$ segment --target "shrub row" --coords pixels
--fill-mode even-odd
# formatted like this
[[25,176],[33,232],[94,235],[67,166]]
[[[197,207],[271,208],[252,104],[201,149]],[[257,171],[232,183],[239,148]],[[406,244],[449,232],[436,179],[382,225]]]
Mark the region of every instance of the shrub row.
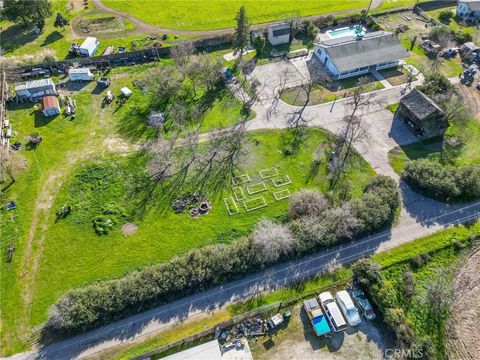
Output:
[[450,165],[444,166],[436,161],[425,159],[408,161],[402,173],[402,178],[411,186],[424,195],[443,201],[451,202],[475,199],[480,197],[480,165],[468,165],[456,167]]
[[384,322],[395,332],[400,348],[406,350],[406,359],[430,359],[433,355],[433,344],[429,336],[420,337],[415,334],[411,324],[407,320],[403,309],[399,306],[396,294],[392,284],[386,282],[380,271],[380,266],[369,259],[360,259],[352,268],[354,281],[364,290],[383,315]]
[[[239,277],[246,273],[255,271],[280,259],[291,258],[360,235],[379,230],[391,222],[399,203],[399,194],[395,181],[387,177],[378,176],[368,184],[361,199],[352,201],[335,208],[327,208],[321,199],[319,207],[311,204],[302,209],[296,208],[295,216],[302,215],[289,224],[279,225],[275,228],[264,221],[260,223],[250,237],[238,240],[230,244],[213,245],[193,250],[184,255],[176,257],[165,263],[147,267],[140,271],[136,271],[116,280],[103,281],[70,291],[52,307],[48,325],[51,329],[71,333],[83,331],[168,302]],[[304,213],[311,210],[321,212],[321,217],[316,213]],[[275,242],[273,247],[269,245],[269,240]]]

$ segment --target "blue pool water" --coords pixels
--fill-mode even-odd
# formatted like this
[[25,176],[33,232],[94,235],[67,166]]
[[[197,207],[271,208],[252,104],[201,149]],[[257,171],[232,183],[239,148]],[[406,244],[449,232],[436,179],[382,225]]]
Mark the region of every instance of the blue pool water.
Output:
[[330,332],[331,332],[331,330],[328,324],[327,320],[325,316],[321,315],[312,319],[312,321],[315,331],[318,336],[326,334]]
[[[335,30],[328,31],[327,34],[332,38],[339,38],[347,36],[356,36],[355,27],[353,26],[350,27],[342,28]],[[365,33],[365,29],[363,28],[362,27],[363,33],[364,34]]]

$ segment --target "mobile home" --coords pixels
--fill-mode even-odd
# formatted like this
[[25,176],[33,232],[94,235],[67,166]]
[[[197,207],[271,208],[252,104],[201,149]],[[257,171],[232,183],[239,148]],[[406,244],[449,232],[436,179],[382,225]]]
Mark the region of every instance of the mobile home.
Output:
[[94,75],[91,73],[89,68],[73,68],[69,70],[68,74],[70,81],[89,81],[93,79]]
[[47,95],[56,95],[57,93],[54,82],[49,78],[46,79],[32,80],[15,86],[15,91],[17,99],[22,101],[25,100],[40,98]]

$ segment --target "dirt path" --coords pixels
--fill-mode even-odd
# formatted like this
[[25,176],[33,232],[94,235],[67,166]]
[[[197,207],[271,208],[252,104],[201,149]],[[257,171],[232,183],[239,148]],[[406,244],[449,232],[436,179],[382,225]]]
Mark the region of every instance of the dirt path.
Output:
[[455,296],[450,319],[448,325],[448,347],[451,353],[452,359],[470,360],[477,359],[480,352],[480,328],[477,323],[480,318],[480,247],[477,247],[473,253],[467,260],[456,276],[454,286]]
[[[94,7],[106,13],[112,14],[128,20],[136,25],[135,32],[152,34],[159,33],[166,33],[176,35],[211,36],[224,34],[232,32],[234,28],[227,28],[211,30],[184,30],[164,28],[148,24],[133,16],[127,13],[107,7],[99,0],[92,0]],[[354,10],[349,10],[334,12],[318,15],[307,16],[300,18],[303,20],[314,20],[320,17],[324,17],[330,15],[338,15],[358,12],[359,9],[352,9]],[[265,28],[266,26],[277,23],[281,20],[276,21],[257,24],[251,26],[252,30]],[[383,0],[372,0],[371,10],[372,10],[382,5]]]
[[[117,153],[126,154],[134,150],[138,150],[138,146],[125,143],[123,140],[111,136],[107,138],[91,136],[89,141],[84,143],[82,148],[74,152],[70,152],[65,155],[65,161],[56,168],[48,171],[48,175],[41,187],[34,205],[33,210],[32,221],[29,230],[25,251],[20,269],[21,290],[22,302],[20,308],[23,314],[19,319],[28,319],[30,315],[36,281],[45,239],[52,213],[52,206],[56,195],[68,173],[78,163],[99,154],[97,150],[102,149],[104,153]],[[30,333],[27,324],[21,323],[20,327],[24,336],[29,337]],[[103,119],[102,113],[107,110],[102,109],[98,118]],[[103,124],[101,119],[100,126]]]

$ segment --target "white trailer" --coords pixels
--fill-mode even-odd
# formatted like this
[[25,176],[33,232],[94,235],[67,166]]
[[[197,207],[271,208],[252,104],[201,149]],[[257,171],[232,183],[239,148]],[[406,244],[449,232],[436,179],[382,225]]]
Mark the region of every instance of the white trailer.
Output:
[[68,74],[70,81],[89,81],[93,79],[94,75],[91,73],[89,68],[73,68],[69,70]]

